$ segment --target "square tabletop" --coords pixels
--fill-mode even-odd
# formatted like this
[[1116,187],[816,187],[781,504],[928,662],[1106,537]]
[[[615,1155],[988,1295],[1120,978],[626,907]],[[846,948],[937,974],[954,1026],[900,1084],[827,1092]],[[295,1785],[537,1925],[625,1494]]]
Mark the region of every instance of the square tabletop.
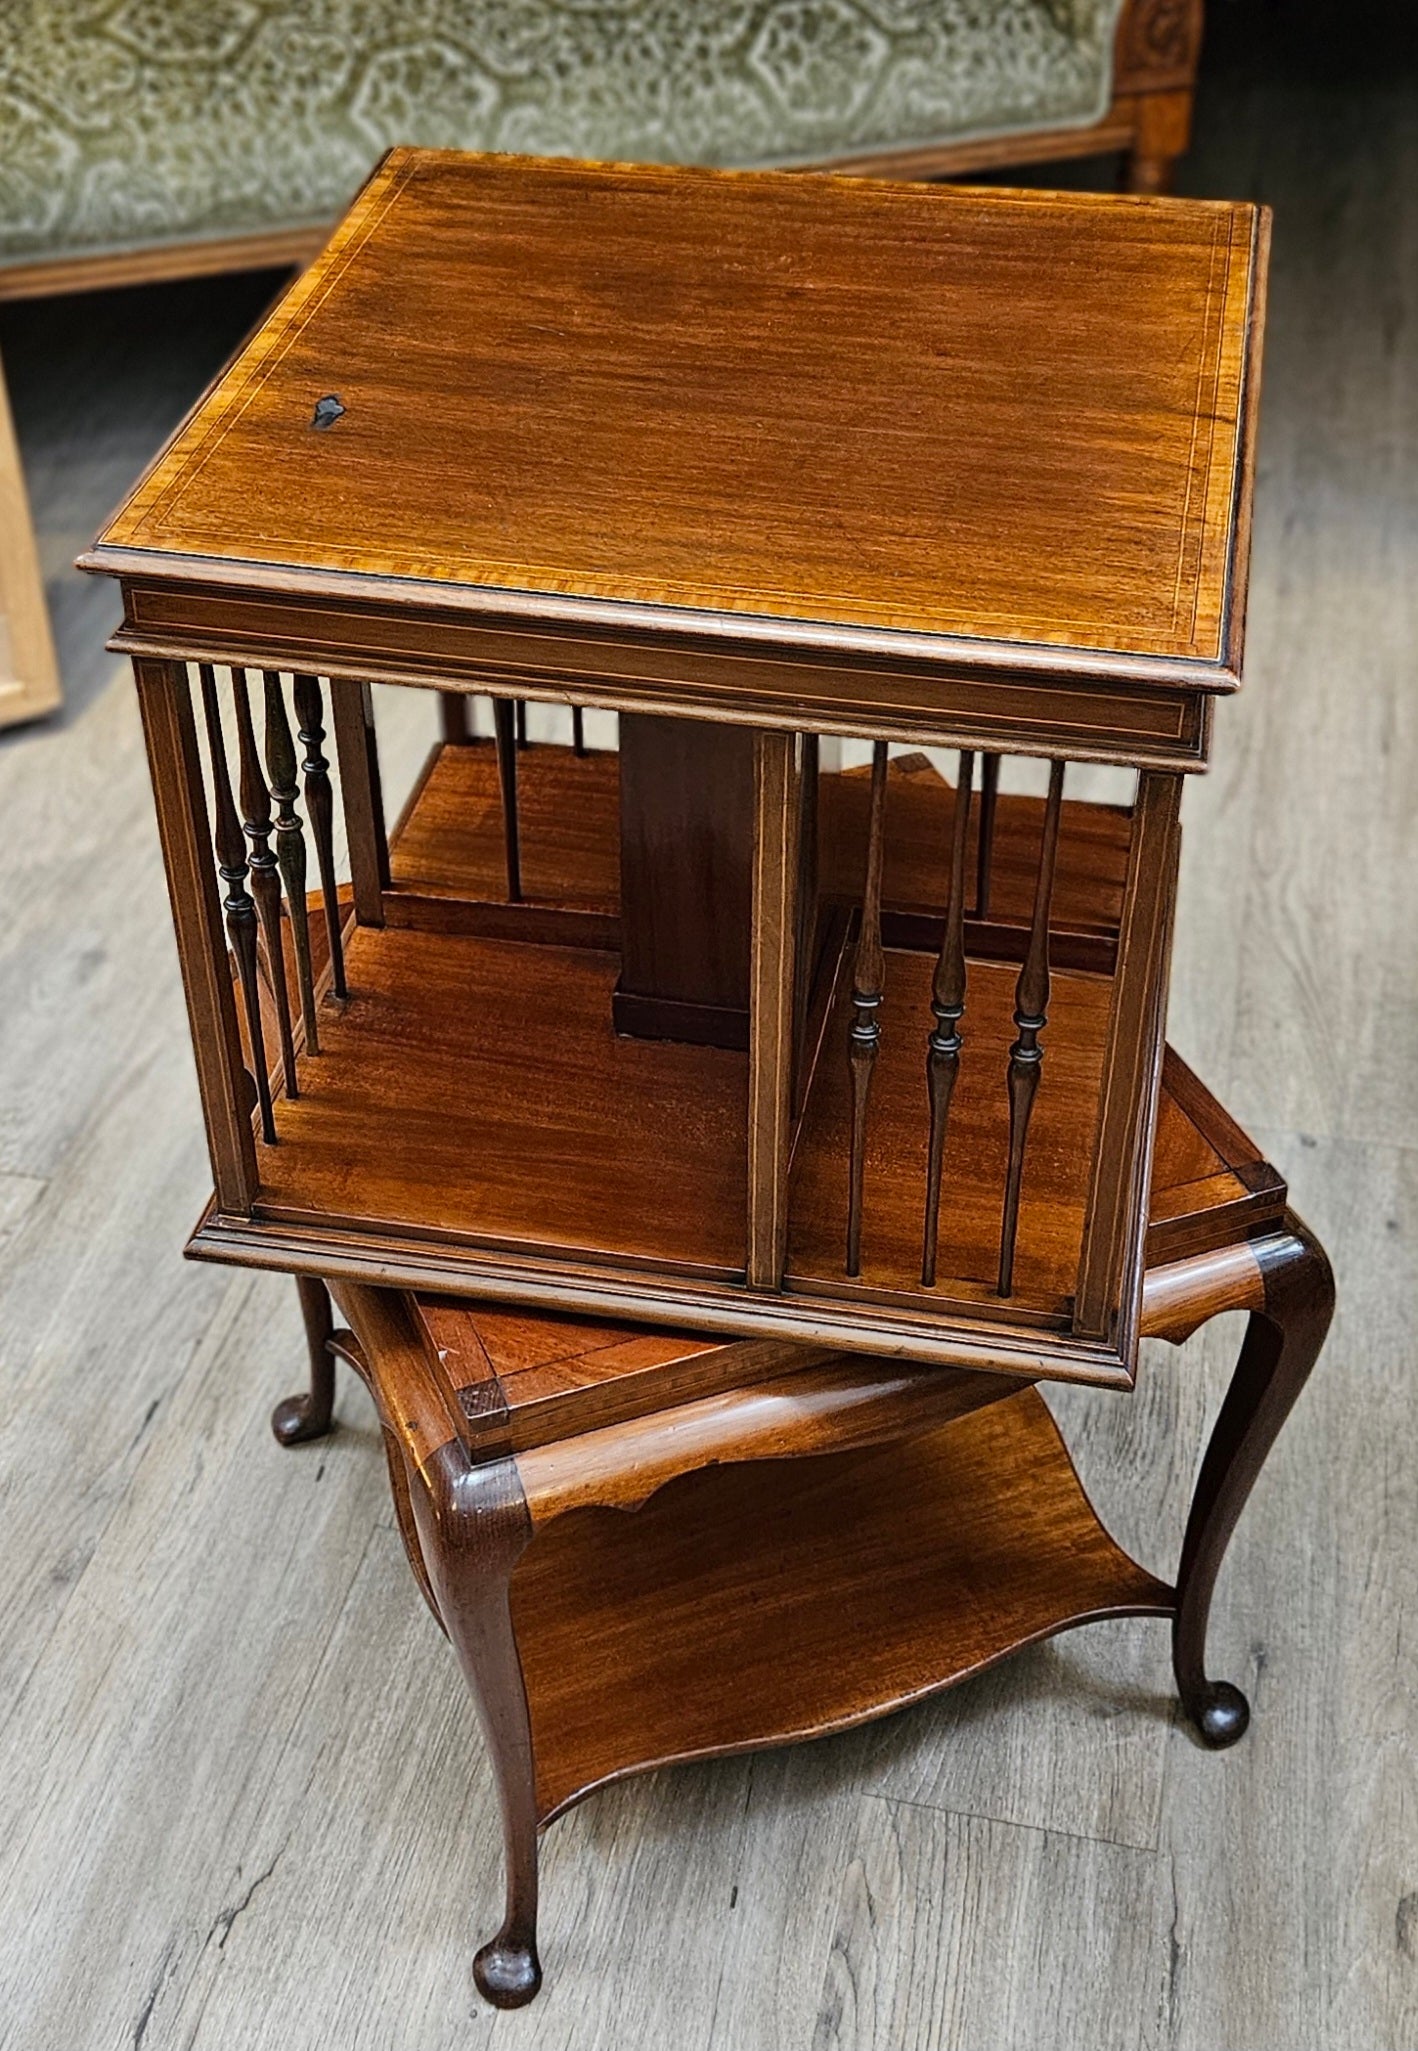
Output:
[[711,648],[759,630],[777,645],[900,652],[1000,675],[1100,674],[1157,689],[1228,690],[1238,678],[1266,218],[1252,205],[918,185],[808,175],[622,166],[399,149],[386,156],[317,261],[296,283],[184,424],[108,527],[84,566],[269,592],[688,630]]

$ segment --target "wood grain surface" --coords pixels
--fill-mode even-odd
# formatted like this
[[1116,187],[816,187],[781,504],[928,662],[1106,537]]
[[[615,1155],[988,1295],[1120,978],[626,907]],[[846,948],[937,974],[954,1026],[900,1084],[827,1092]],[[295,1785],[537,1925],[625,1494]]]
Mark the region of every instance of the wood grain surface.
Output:
[[[997,1658],[1005,1648],[1095,1614],[1167,1611],[1168,1593],[1120,1552],[1095,1521],[1041,1398],[1028,1390],[901,1444],[786,1464],[723,1466],[669,1484],[633,1520],[614,1510],[576,1511],[541,1530],[514,1573],[513,1600],[537,1747],[539,1804],[545,1815],[628,1762],[751,1744],[767,1730],[784,1737],[851,1723],[890,1700],[900,1703]],[[747,1533],[763,1569],[745,1600],[742,1553]]]
[[[1254,207],[1002,192],[394,150],[374,175],[339,231],[105,532],[102,548],[214,559],[302,571],[418,580],[409,602],[434,602],[441,587],[501,589],[1001,642],[1066,646],[1225,665],[1233,654],[1228,596],[1236,554],[1259,219]],[[331,427],[312,428],[316,400],[330,392],[345,408]]]

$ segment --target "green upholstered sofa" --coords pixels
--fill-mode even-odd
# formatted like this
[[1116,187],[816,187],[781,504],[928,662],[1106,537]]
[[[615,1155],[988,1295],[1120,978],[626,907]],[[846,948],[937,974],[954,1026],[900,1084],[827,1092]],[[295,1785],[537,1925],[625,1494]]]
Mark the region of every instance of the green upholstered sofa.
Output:
[[6,0],[0,32],[0,260],[12,289],[41,287],[38,267],[54,262],[66,278],[85,259],[322,229],[341,209],[385,147],[398,142],[608,158],[739,164],[855,163],[931,169],[1088,147],[1098,130],[1146,154],[1137,118],[1139,71],[1149,91],[1189,86],[1198,20],[1183,0],[903,0]]
[[[1122,151],[1133,190],[1161,190],[1186,140],[1201,23],[1201,0],[0,0],[0,299],[306,259],[384,149],[393,143],[718,164],[832,164],[897,176],[951,176],[996,165]],[[15,526],[24,498],[0,403],[0,630],[38,616],[33,598],[16,605],[33,552]],[[5,691],[5,634],[0,631],[0,721],[38,709],[55,686]],[[17,672],[46,659],[32,634],[9,664]]]

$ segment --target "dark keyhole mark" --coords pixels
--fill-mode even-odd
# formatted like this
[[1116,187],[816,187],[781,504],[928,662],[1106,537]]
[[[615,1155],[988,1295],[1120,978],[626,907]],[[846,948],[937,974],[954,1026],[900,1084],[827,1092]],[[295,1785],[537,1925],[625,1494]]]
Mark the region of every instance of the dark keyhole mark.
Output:
[[330,427],[346,410],[337,395],[329,394],[318,399],[315,405],[312,423],[312,428],[324,430]]

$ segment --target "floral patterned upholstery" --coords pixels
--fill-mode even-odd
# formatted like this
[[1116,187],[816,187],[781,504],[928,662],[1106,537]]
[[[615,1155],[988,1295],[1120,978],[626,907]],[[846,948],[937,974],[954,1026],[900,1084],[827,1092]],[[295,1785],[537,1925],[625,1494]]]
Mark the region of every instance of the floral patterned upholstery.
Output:
[[322,222],[336,215],[385,147],[395,142],[713,164],[785,163],[1096,120],[1109,102],[1112,39],[1120,0],[4,0],[0,53],[0,261],[17,261]]

